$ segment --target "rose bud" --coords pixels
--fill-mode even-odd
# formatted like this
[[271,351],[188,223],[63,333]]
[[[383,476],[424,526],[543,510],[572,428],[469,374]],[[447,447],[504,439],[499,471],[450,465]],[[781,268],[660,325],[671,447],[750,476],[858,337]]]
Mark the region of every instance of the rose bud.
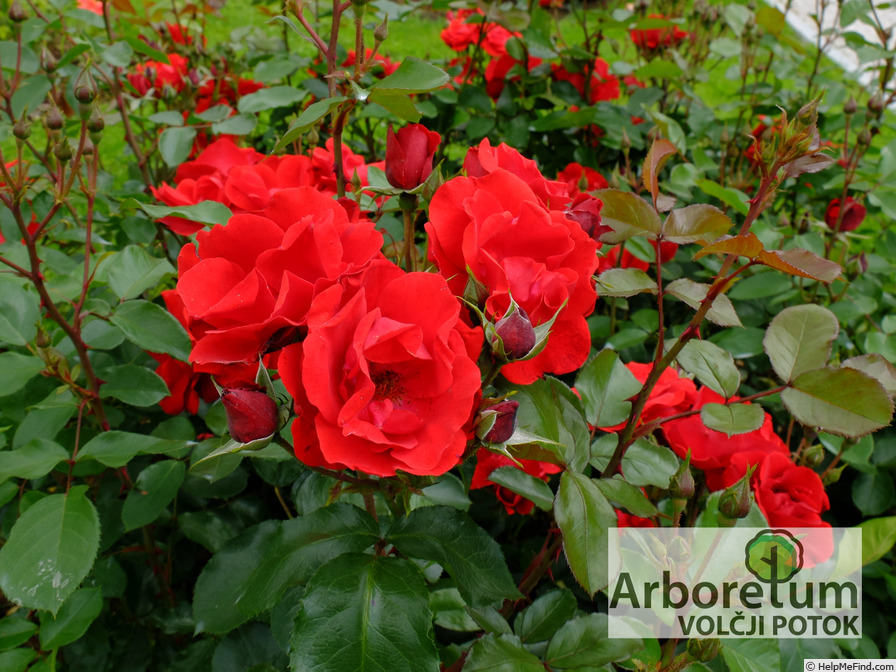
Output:
[[602,234],[612,231],[612,228],[601,225],[601,218],[600,214],[603,204],[601,200],[587,194],[579,194],[565,213],[566,218],[577,222],[588,236],[595,240],[599,240]]
[[719,521],[720,525],[727,523],[729,527],[737,519],[746,517],[751,510],[753,500],[750,482],[752,474],[755,468],[750,468],[742,478],[724,491],[720,498],[718,507],[719,511]]
[[[866,208],[862,204],[855,201],[851,196],[847,196],[844,204],[841,209],[840,199],[835,198],[830,202],[825,214],[825,223],[832,229],[836,231],[854,231],[863,221],[866,214]],[[839,228],[837,228],[837,223],[842,208],[843,212]]]
[[222,390],[221,398],[226,411],[228,428],[232,438],[241,443],[246,443],[272,435],[278,428],[278,412],[276,402],[264,391],[246,388],[231,388]]
[[433,156],[441,139],[440,134],[429,130],[419,124],[411,124],[400,129],[396,134],[390,126],[387,132],[385,171],[388,182],[395,188],[407,190],[411,190],[423,183],[432,171]]
[[516,421],[516,414],[519,407],[519,402],[508,400],[504,400],[482,409],[483,412],[494,411],[494,423],[492,427],[484,437],[484,441],[491,443],[502,443],[508,440],[512,435],[515,429]]
[[701,662],[708,662],[716,658],[721,649],[721,643],[719,639],[715,638],[710,638],[706,639],[689,639],[687,646],[687,652],[692,659]]
[[505,355],[508,360],[514,360],[523,358],[530,352],[535,345],[536,341],[535,331],[527,314],[522,308],[518,307],[516,311],[498,321],[495,326],[496,335],[500,338],[503,345]]

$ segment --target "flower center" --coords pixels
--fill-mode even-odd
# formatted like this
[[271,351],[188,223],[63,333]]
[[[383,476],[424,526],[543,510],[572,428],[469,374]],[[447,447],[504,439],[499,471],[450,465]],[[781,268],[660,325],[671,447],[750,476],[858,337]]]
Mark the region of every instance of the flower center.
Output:
[[381,400],[385,399],[394,400],[399,399],[403,393],[403,388],[400,374],[391,370],[385,370],[372,373],[371,379],[375,386],[374,400]]

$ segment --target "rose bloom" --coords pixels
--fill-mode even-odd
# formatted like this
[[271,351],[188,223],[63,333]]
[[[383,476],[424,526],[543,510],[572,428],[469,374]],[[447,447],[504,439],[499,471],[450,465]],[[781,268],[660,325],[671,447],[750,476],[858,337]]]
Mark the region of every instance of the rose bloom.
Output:
[[[588,90],[587,101],[593,104],[600,101],[614,100],[620,98],[620,86],[618,78],[609,73],[609,64],[601,58],[597,58],[594,63]],[[586,79],[584,72],[570,72],[562,64],[552,64],[552,77],[558,81],[566,81],[573,85],[583,99],[586,99],[585,83]]]
[[185,80],[189,68],[188,61],[185,57],[175,53],[167,54],[169,64],[155,61],[149,61],[145,63],[139,63],[134,66],[134,72],[127,75],[128,80],[138,92],[140,96],[145,96],[152,87],[155,91],[157,97],[161,96],[163,89],[167,86],[177,92],[182,91],[185,85]]
[[398,189],[411,190],[422,184],[431,174],[434,154],[441,140],[440,134],[430,130],[419,124],[410,124],[401,128],[396,132],[389,126],[387,132],[385,171],[389,184]]
[[609,185],[606,179],[597,171],[592,168],[584,166],[576,162],[572,162],[558,174],[557,180],[568,184],[570,198],[573,198],[581,193],[607,188]]
[[[493,452],[481,447],[477,452],[477,462],[470,486],[471,490],[489,487],[493,487],[496,497],[505,508],[508,514],[528,515],[535,507],[533,502],[514,492],[496,484],[489,480],[488,476],[496,469],[507,466],[520,467],[507,457]],[[547,482],[551,474],[557,474],[562,470],[560,466],[551,463],[534,460],[523,459],[519,461],[526,473]]]
[[[400,65],[400,63],[395,63],[388,58],[379,54],[373,54],[374,62],[370,64],[370,71],[376,78],[383,78],[394,73]],[[342,67],[348,68],[355,65],[356,58],[356,54],[355,50],[349,50],[347,54],[346,60],[342,63]],[[366,58],[370,58],[373,53],[372,49],[368,47],[365,51]]]
[[450,11],[446,14],[450,24],[441,33],[442,40],[448,47],[455,51],[463,51],[472,46],[480,45],[485,52],[494,57],[500,57],[506,55],[506,42],[511,37],[520,35],[516,33],[512,33],[498,24],[488,22],[468,23],[467,18],[473,15],[484,16],[482,10],[461,9],[454,13]]
[[616,509],[618,527],[648,528],[652,528],[657,526],[655,521],[650,518],[645,518],[633,515],[618,509]]
[[[640,423],[643,424],[691,410],[696,402],[697,394],[696,386],[692,380],[679,374],[673,368],[667,368],[662,374],[650,393],[640,417]],[[636,379],[643,385],[646,381],[653,367],[650,363],[644,364],[631,362],[625,365]],[[624,427],[624,422],[616,426],[601,428],[605,431],[612,432],[618,431]]]
[[[489,319],[496,322],[508,311],[511,296],[524,310],[535,327],[546,322],[559,312],[544,350],[532,359],[509,363],[501,370],[509,381],[521,384],[531,383],[547,372],[561,374],[575,370],[586,360],[591,346],[590,334],[585,317],[593,311],[596,298],[592,277],[597,265],[596,253],[597,243],[584,232],[578,222],[566,217],[563,211],[549,209],[525,180],[503,168],[496,167],[481,177],[459,177],[448,181],[438,189],[431,202],[430,221],[426,226],[430,241],[429,254],[457,296],[465,295],[470,273],[483,290],[483,296],[477,297]],[[473,166],[482,168],[491,163],[492,154],[480,151]],[[547,180],[530,175],[533,185],[544,188]],[[565,185],[553,182],[565,191]]]
[[[634,30],[630,31],[630,36],[633,42],[637,47],[648,50],[655,50],[663,46],[668,46],[676,44],[689,36],[689,33],[680,29],[677,25],[668,27]],[[661,14],[649,14],[647,18],[656,19],[665,19],[666,17]]]
[[[508,81],[517,81],[520,79],[519,75],[515,75],[508,80],[507,76],[515,66],[523,66],[522,62],[515,59],[507,53],[499,58],[493,58],[489,62],[485,72],[486,91],[490,98],[494,100],[498,99]],[[541,64],[542,60],[536,57],[529,57],[526,68],[530,73],[536,67]]]
[[196,241],[183,247],[178,259],[179,282],[176,288],[188,314],[188,329],[195,342],[190,360],[202,370],[216,372],[231,365],[257,364],[260,356],[277,349],[300,336],[312,298],[346,273],[355,272],[380,255],[382,236],[369,221],[353,221],[340,204],[309,186],[278,191],[260,213],[233,215],[225,226],[219,225],[197,234]]
[[534,160],[527,158],[505,143],[493,147],[486,137],[478,146],[469,148],[464,161],[464,169],[468,177],[479,178],[502,169],[523,180],[536,195],[545,207],[556,209],[569,202],[571,198],[566,187],[563,183],[545,178]]
[[[707,428],[698,415],[673,420],[662,424],[663,434],[668,444],[679,457],[684,458],[690,448],[692,465],[706,472],[708,486],[713,490],[721,489],[737,481],[745,472],[747,464],[759,464],[768,454],[777,453],[789,457],[789,450],[773,429],[771,416],[766,413],[763,424],[759,429],[752,432],[730,436]],[[724,399],[709,388],[703,387],[697,392],[696,399],[692,405],[695,410],[708,403],[723,403]]]
[[[824,219],[828,227],[836,231],[852,231],[858,228],[863,221],[866,215],[866,209],[864,205],[854,200],[852,196],[847,196],[843,207],[841,208],[840,199],[836,198],[831,201],[826,210]],[[841,216],[841,209],[843,214],[838,228],[837,224],[838,220]]]
[[103,3],[99,0],[77,0],[77,7],[80,9],[86,10],[96,14],[102,16],[103,12]]
[[307,339],[287,347],[279,359],[279,374],[295,401],[297,416],[292,427],[296,456],[305,464],[339,469],[348,468],[379,476],[393,476],[399,471],[420,475],[441,475],[461,460],[480,395],[480,374],[476,361],[482,344],[482,330],[468,328],[460,318],[460,304],[442,277],[431,273],[406,273],[389,261],[377,261],[355,275],[343,274],[341,281],[315,297],[309,314]]

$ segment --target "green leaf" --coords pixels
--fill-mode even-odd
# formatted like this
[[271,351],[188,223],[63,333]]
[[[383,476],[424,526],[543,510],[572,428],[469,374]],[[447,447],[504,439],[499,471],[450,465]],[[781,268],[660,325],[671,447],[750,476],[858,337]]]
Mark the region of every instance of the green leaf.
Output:
[[167,54],[153,47],[145,42],[145,41],[134,36],[129,36],[124,38],[127,43],[137,52],[149,57],[150,60],[158,61],[164,64],[170,64]]
[[593,613],[568,621],[551,640],[547,650],[545,663],[553,669],[566,669],[590,666],[594,667],[608,663],[624,660],[632,653],[643,648],[641,639],[609,639],[608,634],[608,618],[606,614]]
[[186,467],[183,462],[176,460],[164,460],[146,467],[138,476],[133,489],[129,491],[122,509],[122,519],[126,530],[136,529],[155,521],[166,507],[173,501],[185,477]]
[[849,358],[841,363],[841,367],[846,367],[855,369],[861,371],[878,380],[891,397],[896,395],[896,368],[886,358],[879,354],[872,353]]
[[158,144],[159,152],[167,166],[174,168],[179,165],[187,159],[191,151],[198,131],[192,127],[169,127],[160,133]]
[[878,515],[891,508],[896,502],[896,488],[889,472],[883,469],[876,469],[870,473],[860,473],[852,483],[852,500],[865,517]]
[[193,115],[198,119],[202,121],[215,123],[224,121],[226,119],[234,112],[233,108],[226,104],[218,104],[200,113]]
[[896,545],[896,516],[892,516],[863,521],[859,526],[862,531],[862,565],[867,565],[883,557]]
[[0,483],[12,477],[27,479],[33,479],[44,476],[54,469],[59,463],[69,459],[69,454],[61,445],[49,440],[35,437],[20,447],[10,451],[0,451]]
[[598,275],[596,288],[598,296],[630,297],[643,292],[657,293],[657,283],[644,270],[632,268],[611,268]]
[[773,639],[725,639],[721,649],[722,657],[729,668],[730,672],[781,672],[780,655],[778,641]]
[[101,613],[103,606],[102,588],[80,588],[66,600],[56,615],[46,613],[41,615],[40,640],[42,649],[47,651],[58,648],[75,641],[83,636],[91,624]]
[[735,395],[740,383],[740,374],[730,353],[709,341],[701,340],[691,340],[683,348],[676,359],[684,370],[696,376],[700,382],[726,399]]
[[548,440],[540,443],[543,448],[554,453],[559,460],[575,470],[583,469],[589,458],[590,433],[582,413],[579,409],[580,401],[567,386],[557,379],[546,377],[526,386],[515,388],[517,392],[513,397],[520,405],[516,416],[518,428],[530,434]]
[[211,668],[212,672],[276,672],[287,669],[288,661],[284,651],[277,641],[268,625],[256,622],[248,624],[231,633],[218,644],[213,655]]
[[174,316],[157,304],[142,300],[136,299],[119,304],[111,315],[110,320],[131,342],[150,352],[159,353],[166,353],[184,362],[188,360],[191,349],[191,343],[188,334]]
[[302,136],[304,132],[331,112],[335,110],[349,99],[344,96],[337,96],[318,101],[310,105],[290,124],[289,128],[282,138],[278,141],[274,149],[275,153],[280,151],[288,145]]
[[0,651],[4,651],[12,649],[29,640],[33,635],[37,633],[38,627],[35,623],[18,616],[9,616],[4,618],[0,619]]
[[[627,482],[638,487],[653,485],[663,488],[668,488],[672,475],[677,471],[678,461],[674,454],[667,448],[659,446],[645,439],[637,439],[626,451],[621,463],[621,468]],[[592,457],[591,464],[601,471],[605,469],[616,448],[618,438],[616,434],[607,434],[592,444]]]
[[607,529],[617,524],[617,517],[614,510],[598,487],[590,478],[574,472],[566,471],[562,475],[554,506],[554,515],[563,536],[563,546],[569,567],[582,587],[592,595],[608,584],[607,569],[608,546]]
[[305,583],[316,569],[344,553],[362,552],[379,540],[379,530],[374,520],[364,510],[352,505],[338,502],[327,507],[318,509],[306,516],[285,521],[272,540],[263,562],[246,582],[245,592],[237,601],[237,606],[244,615],[252,616],[272,607],[287,589],[293,585]]
[[761,428],[765,418],[765,413],[762,407],[757,405],[738,404],[726,405],[710,403],[703,406],[700,414],[701,420],[707,428],[724,433],[730,436],[752,432]]
[[736,189],[723,187],[718,183],[707,179],[697,181],[697,186],[707,194],[718,199],[742,215],[746,215],[750,208],[747,204],[749,197],[741,191]]
[[816,427],[833,434],[857,438],[887,426],[891,421],[893,410],[893,402],[877,380],[857,370],[849,368],[834,369],[826,368],[805,372],[794,380],[790,386],[781,393],[782,401],[798,421],[807,426]]
[[656,239],[661,232],[662,224],[659,216],[652,206],[635,194],[614,189],[604,189],[593,192],[603,203],[601,214],[602,224],[613,229],[613,233],[606,233],[601,236],[601,241],[607,243],[614,244],[622,242],[634,236],[645,236],[650,239]]
[[268,520],[258,525],[250,528],[226,543],[204,568],[196,583],[193,604],[193,614],[196,625],[196,632],[207,632],[217,634],[227,633],[250,618],[239,611],[237,603],[253,573],[264,567],[264,559],[282,525],[282,521]]
[[474,608],[467,605],[466,610],[473,620],[484,630],[489,633],[500,634],[512,634],[512,630],[506,620],[495,607],[488,606],[486,607]]
[[176,270],[167,260],[154,257],[141,247],[134,245],[129,245],[120,251],[113,253],[104,260],[98,273],[98,279],[105,280],[116,295],[122,300],[131,299],[139,295],[148,289],[154,287],[167,275],[176,275]]
[[237,104],[237,108],[240,113],[248,114],[281,107],[289,107],[302,100],[308,95],[307,91],[289,86],[272,86],[241,97]]
[[13,119],[17,119],[23,116],[25,110],[34,111],[43,103],[52,86],[51,81],[44,75],[38,74],[27,78],[19,84],[11,98],[10,104]]
[[119,68],[127,68],[130,64],[131,59],[134,53],[132,47],[125,41],[120,41],[114,43],[107,48],[102,50],[100,54],[101,59],[107,63]]
[[44,362],[38,357],[12,352],[2,352],[0,356],[0,388],[3,396],[11,395],[23,388],[30,380],[44,369]]
[[593,479],[607,499],[621,506],[634,515],[641,517],[652,517],[659,512],[657,508],[645,495],[639,488],[617,476],[607,478]]
[[535,503],[538,508],[547,511],[552,508],[554,495],[547,483],[540,479],[512,466],[506,466],[493,470],[489,476],[489,480],[518,494]]
[[149,216],[156,220],[171,216],[181,217],[196,222],[206,224],[225,224],[232,216],[232,212],[222,203],[210,200],[204,200],[197,204],[188,206],[161,206],[142,203],[132,199],[126,203],[138,207]]
[[354,554],[345,554],[322,566],[311,579],[303,596],[292,636],[290,662],[291,669],[314,671],[344,670],[369,671],[388,669],[392,672],[436,672],[439,668],[439,658],[433,641],[432,618],[428,603],[428,590],[422,576],[410,562],[399,558]]
[[[679,278],[671,283],[666,287],[665,292],[679,299],[696,310],[708,294],[709,285],[698,283],[686,278]],[[729,298],[722,293],[714,299],[713,304],[706,314],[706,318],[715,324],[722,326],[742,326],[740,321]]]
[[441,87],[449,81],[449,75],[439,68],[426,61],[413,57],[407,57],[392,74],[376,82],[371,88],[371,100],[377,91],[381,93],[389,91],[405,94],[428,92]]
[[544,666],[538,658],[524,648],[517,637],[510,635],[501,635],[489,634],[475,641],[463,666],[463,672],[544,672]]
[[516,618],[514,628],[521,641],[529,643],[546,641],[552,637],[562,625],[575,616],[578,604],[574,594],[569,589],[560,589],[548,592],[537,599]]
[[152,371],[142,366],[132,365],[122,365],[103,370],[100,377],[105,381],[100,390],[100,396],[104,398],[113,397],[131,405],[145,407],[154,405],[169,394],[167,386],[162,378]]
[[90,459],[94,459],[109,467],[120,468],[126,464],[138,454],[153,454],[163,452],[169,442],[147,435],[113,430],[98,434],[79,449],[76,461],[80,462]]
[[587,422],[592,426],[601,427],[615,426],[627,419],[631,411],[631,402],[627,400],[640,392],[642,385],[619,359],[613,350],[603,350],[580,370],[575,385],[582,398]]
[[[415,104],[410,95],[400,94],[392,92],[380,92],[374,91],[369,99],[370,102],[375,103],[381,106],[398,117],[412,123],[418,122],[422,116],[422,114]],[[490,122],[491,120],[480,120],[473,119],[470,123],[477,121],[483,121]],[[470,124],[468,124],[468,135]]]
[[36,502],[21,515],[14,525],[7,541],[0,551],[0,588],[8,599],[17,601],[27,608],[43,609],[55,612],[75,590],[91,569],[98,550],[100,529],[99,518],[93,504],[86,498],[87,486],[75,486],[66,494],[49,495]]
[[[5,672],[24,672],[33,659],[37,656],[37,652],[29,648],[19,648],[1,653],[0,654],[0,668]],[[36,670],[36,665],[30,669]]]
[[435,506],[416,509],[406,517],[395,522],[386,537],[405,556],[418,559],[434,561],[441,565],[454,580],[465,602],[473,607],[484,606],[503,599],[517,599],[520,595],[510,575],[500,547],[491,536],[473,522],[465,513],[451,507]]
[[22,288],[10,281],[0,279],[0,342],[17,345],[26,345],[34,339],[37,333],[37,324],[40,319],[39,299],[37,295]]
[[257,119],[253,114],[243,113],[228,118],[212,125],[212,133],[217,134],[246,135],[252,132],[257,124]]
[[701,241],[712,242],[727,232],[733,226],[733,222],[720,210],[714,206],[702,204],[696,204],[674,210],[669,214],[663,225],[662,235],[663,239],[672,242],[683,244]]

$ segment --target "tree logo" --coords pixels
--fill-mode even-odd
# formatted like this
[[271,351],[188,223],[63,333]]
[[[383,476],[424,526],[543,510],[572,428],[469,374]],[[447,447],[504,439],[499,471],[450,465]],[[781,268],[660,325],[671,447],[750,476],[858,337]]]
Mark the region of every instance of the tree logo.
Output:
[[803,546],[789,531],[781,529],[766,529],[759,533],[747,543],[745,550],[745,566],[759,580],[768,583],[779,583],[788,581],[799,572],[803,565]]

